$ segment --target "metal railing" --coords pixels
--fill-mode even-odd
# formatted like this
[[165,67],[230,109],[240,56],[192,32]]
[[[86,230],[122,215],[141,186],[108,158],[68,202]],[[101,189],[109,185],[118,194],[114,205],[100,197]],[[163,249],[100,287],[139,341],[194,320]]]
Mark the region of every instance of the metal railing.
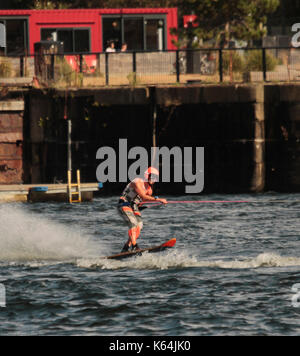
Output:
[[181,50],[146,52],[87,53],[57,54],[38,54],[25,56],[7,57],[0,57],[0,82],[9,77],[13,78],[24,77],[31,78],[36,77],[41,85],[64,87],[89,87],[115,85],[128,85],[132,86],[158,84],[195,83],[251,82],[282,81],[300,81],[300,49],[287,47],[283,48],[271,47],[273,48],[250,48]]

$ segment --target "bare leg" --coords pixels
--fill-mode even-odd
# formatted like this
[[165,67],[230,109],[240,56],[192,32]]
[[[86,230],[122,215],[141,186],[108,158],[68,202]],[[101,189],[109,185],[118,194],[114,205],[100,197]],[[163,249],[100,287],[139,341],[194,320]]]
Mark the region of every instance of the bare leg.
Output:
[[128,244],[129,247],[133,245],[136,245],[136,241],[140,235],[141,230],[140,227],[134,227],[130,229],[129,228],[128,235],[129,235]]

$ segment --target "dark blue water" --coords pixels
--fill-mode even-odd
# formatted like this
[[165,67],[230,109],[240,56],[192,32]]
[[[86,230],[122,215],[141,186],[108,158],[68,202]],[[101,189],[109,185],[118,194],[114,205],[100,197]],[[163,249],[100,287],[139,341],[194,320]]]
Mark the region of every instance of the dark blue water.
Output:
[[[5,307],[0,307],[0,335],[167,335],[171,336],[192,335],[296,335],[300,333],[300,309],[296,283],[300,283],[300,194],[264,194],[260,195],[201,196],[200,199],[240,200],[247,199],[250,203],[232,204],[173,204],[168,206],[148,209],[143,212],[145,224],[139,246],[144,247],[158,244],[172,237],[177,237],[177,244],[175,248],[164,253],[144,255],[127,261],[102,260],[101,256],[119,252],[126,239],[126,228],[115,210],[116,197],[97,198],[94,202],[80,205],[58,204],[13,204],[0,206],[0,283],[5,289]],[[187,197],[196,200],[200,197]]]

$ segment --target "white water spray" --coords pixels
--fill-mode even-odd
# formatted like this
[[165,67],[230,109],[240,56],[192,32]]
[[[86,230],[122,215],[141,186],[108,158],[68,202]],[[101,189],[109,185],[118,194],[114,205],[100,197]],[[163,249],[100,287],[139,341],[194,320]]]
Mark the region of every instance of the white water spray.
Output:
[[79,257],[84,258],[101,255],[101,246],[95,241],[89,239],[78,232],[78,227],[71,228],[67,226],[54,222],[37,214],[16,206],[0,205],[0,262],[20,262],[43,261],[62,261],[73,260]]
[[187,251],[183,250],[179,251],[175,248],[174,250],[159,254],[144,254],[140,256],[125,260],[118,261],[108,260],[97,258],[78,259],[76,264],[80,267],[87,268],[116,269],[124,268],[133,269],[156,269],[163,270],[175,268],[191,268],[195,267],[208,268],[233,269],[251,269],[275,267],[285,267],[300,266],[300,257],[288,257],[282,256],[272,253],[262,253],[255,257],[251,258],[231,260],[217,260],[213,259],[205,260],[206,259],[200,260],[196,257],[190,255]]

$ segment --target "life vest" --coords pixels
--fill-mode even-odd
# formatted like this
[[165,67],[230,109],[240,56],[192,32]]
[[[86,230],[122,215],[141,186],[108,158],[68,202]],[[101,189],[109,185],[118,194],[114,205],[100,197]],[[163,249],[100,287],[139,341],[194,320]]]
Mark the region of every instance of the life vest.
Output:
[[138,183],[137,182],[142,180],[145,191],[145,193],[148,195],[152,195],[152,189],[150,185],[139,178],[136,178],[126,186],[122,194],[120,199],[124,200],[124,201],[129,203],[132,205],[136,205],[140,204],[143,200],[137,193],[135,189],[134,183]]

